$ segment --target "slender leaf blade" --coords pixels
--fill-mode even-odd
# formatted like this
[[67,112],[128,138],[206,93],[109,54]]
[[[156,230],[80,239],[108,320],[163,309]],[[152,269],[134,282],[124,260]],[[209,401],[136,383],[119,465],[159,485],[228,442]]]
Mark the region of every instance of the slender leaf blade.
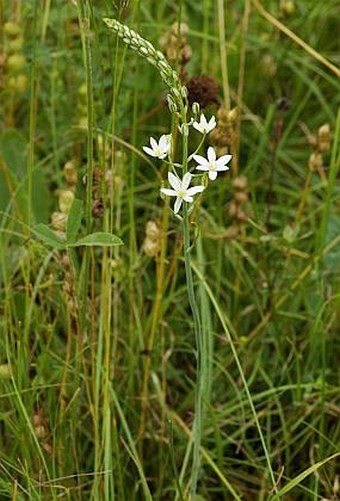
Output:
[[97,232],[88,235],[80,239],[74,243],[67,243],[67,247],[90,246],[100,246],[109,247],[114,246],[123,245],[123,241],[120,238],[113,234],[104,232]]
[[287,493],[297,486],[307,477],[316,471],[322,466],[333,459],[339,456],[340,452],[338,452],[321,461],[318,462],[308,468],[291,480],[281,489],[273,496],[272,501],[278,501],[282,495]]
[[54,231],[50,229],[46,224],[40,223],[31,229],[32,233],[40,240],[47,245],[57,249],[61,249],[64,248],[66,243],[57,236]]
[[80,228],[83,214],[83,202],[78,199],[74,199],[74,200],[68,214],[66,230],[66,238],[68,243],[74,243]]

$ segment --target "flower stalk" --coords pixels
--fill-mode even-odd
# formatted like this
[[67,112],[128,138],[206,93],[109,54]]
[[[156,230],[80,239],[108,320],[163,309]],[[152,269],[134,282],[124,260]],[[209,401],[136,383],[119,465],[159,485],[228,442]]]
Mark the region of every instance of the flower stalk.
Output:
[[[178,126],[182,139],[182,164],[174,164],[171,156],[172,144],[171,134],[162,135],[158,142],[155,138],[150,138],[150,146],[143,146],[144,152],[154,158],[169,164],[168,181],[171,188],[162,187],[160,191],[165,196],[176,197],[174,208],[174,214],[181,219],[183,235],[183,250],[188,298],[194,326],[196,364],[197,368],[194,419],[192,439],[193,447],[193,457],[191,477],[191,500],[195,499],[200,470],[200,451],[202,432],[203,404],[205,381],[208,376],[208,364],[203,335],[199,308],[196,301],[191,259],[190,220],[191,204],[195,204],[194,196],[202,192],[206,186],[206,182],[216,180],[217,172],[228,170],[227,164],[231,158],[230,154],[217,159],[214,149],[208,148],[208,159],[196,154],[200,148],[207,134],[211,132],[216,126],[216,117],[211,117],[209,121],[200,112],[198,104],[194,102],[192,112],[193,117],[188,122],[188,104],[186,87],[181,85],[179,77],[169,64],[163,54],[155,49],[151,43],[145,40],[137,33],[114,19],[105,18],[104,21],[110,30],[114,31],[131,49],[138,53],[158,69],[161,77],[169,89],[167,100],[170,112],[179,122]],[[188,138],[191,126],[202,135],[202,140],[194,153],[189,156],[188,149]],[[206,171],[195,175],[191,172],[190,163],[194,159],[198,164],[194,168],[199,171]],[[193,179],[198,176],[204,180],[205,184],[189,186]],[[177,172],[177,168],[181,169],[181,178]]]
[[196,300],[192,271],[191,262],[190,224],[188,210],[186,206],[183,207],[183,219],[182,223],[183,233],[183,248],[185,267],[187,290],[189,302],[193,318],[196,348],[195,352],[196,358],[196,378],[195,401],[195,408],[193,430],[193,456],[191,482],[191,498],[193,500],[197,490],[197,483],[199,478],[200,466],[200,451],[202,432],[203,400],[203,395],[202,391],[204,379],[204,360],[205,360],[203,348],[204,343],[200,313]]

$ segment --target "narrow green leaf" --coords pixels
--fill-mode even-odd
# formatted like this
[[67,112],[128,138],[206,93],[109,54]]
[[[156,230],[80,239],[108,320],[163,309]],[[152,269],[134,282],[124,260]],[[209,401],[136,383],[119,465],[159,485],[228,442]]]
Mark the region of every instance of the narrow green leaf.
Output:
[[74,243],[77,235],[80,228],[83,214],[83,202],[78,199],[74,199],[72,205],[68,214],[66,230],[66,238],[68,243]]
[[100,232],[95,232],[97,233],[90,234],[81,239],[74,243],[68,243],[67,245],[68,247],[87,246],[111,246],[124,245],[121,239],[115,235],[110,233]]
[[340,452],[338,452],[321,461],[318,462],[308,468],[291,480],[271,498],[274,501],[281,499],[281,496],[292,490],[293,488],[297,486],[308,476],[316,471],[322,466],[331,460],[339,456]]
[[40,223],[31,229],[32,233],[40,240],[45,243],[45,244],[57,249],[61,249],[65,247],[66,242],[65,242],[58,237],[48,226],[42,223]]

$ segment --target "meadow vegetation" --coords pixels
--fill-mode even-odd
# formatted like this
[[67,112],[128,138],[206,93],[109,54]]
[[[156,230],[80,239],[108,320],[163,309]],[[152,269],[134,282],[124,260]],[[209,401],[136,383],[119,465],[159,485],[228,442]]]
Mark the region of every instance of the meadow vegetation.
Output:
[[[0,2],[0,500],[228,500],[334,500],[340,497],[340,368],[339,364],[340,244],[339,161],[340,157],[339,8],[338,0],[146,0],[24,0]],[[150,138],[170,135],[173,160],[177,166],[187,151],[205,156],[209,147],[217,156],[232,155],[228,171],[204,174],[192,205],[184,201],[176,213],[169,195],[168,168],[160,149],[156,156]],[[113,31],[103,19],[116,19],[161,51],[177,74],[170,74],[151,58]],[[212,129],[202,143],[199,127],[191,128],[188,139],[173,106],[182,85],[188,89],[188,118],[195,114],[198,122],[202,111]],[[197,350],[190,283],[198,306],[202,330],[203,381],[198,378]],[[200,433],[198,466],[193,441]],[[200,428],[194,428],[199,405]],[[156,147],[168,148],[166,139]]]

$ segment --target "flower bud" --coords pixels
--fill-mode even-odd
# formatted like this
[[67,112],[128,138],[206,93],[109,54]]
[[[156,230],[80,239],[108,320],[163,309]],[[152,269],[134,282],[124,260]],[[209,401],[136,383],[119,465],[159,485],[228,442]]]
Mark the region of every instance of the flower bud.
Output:
[[193,102],[192,107],[192,112],[196,119],[196,116],[197,118],[200,112],[200,106],[198,102]]
[[180,127],[179,125],[179,130],[181,134],[185,137],[188,137],[189,135],[189,128],[187,124],[185,123],[183,123]]
[[171,113],[173,113],[177,111],[177,107],[171,95],[169,94],[168,93],[167,98],[168,106]]
[[182,86],[181,89],[181,94],[184,100],[185,99],[188,97],[188,91],[186,87],[184,86]]

